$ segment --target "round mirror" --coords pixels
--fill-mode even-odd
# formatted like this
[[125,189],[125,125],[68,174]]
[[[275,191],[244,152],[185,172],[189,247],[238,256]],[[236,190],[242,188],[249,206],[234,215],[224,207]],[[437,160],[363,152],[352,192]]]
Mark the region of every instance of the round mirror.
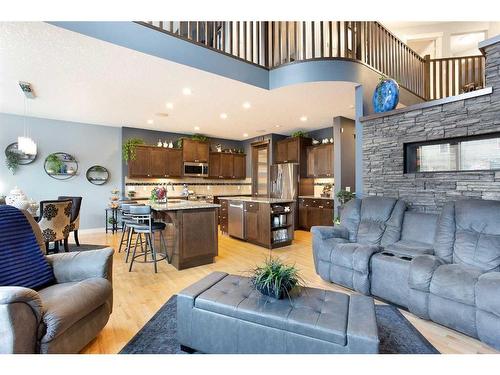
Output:
[[102,185],[106,183],[109,179],[110,174],[109,173],[109,172],[105,167],[96,165],[89,168],[86,173],[86,177],[89,182],[95,185]]

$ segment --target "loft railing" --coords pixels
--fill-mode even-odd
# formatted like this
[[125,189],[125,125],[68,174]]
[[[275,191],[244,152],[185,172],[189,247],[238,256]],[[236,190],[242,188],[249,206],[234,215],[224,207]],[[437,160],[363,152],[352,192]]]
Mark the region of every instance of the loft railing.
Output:
[[362,62],[384,75],[394,78],[402,86],[425,100],[435,99],[460,93],[484,85],[484,59],[481,55],[462,58],[436,59],[423,58],[414,51],[378,22],[356,21],[233,21],[151,21],[140,23],[245,61],[268,69],[272,69],[293,62],[317,59],[350,59]]
[[449,58],[429,59],[426,55],[426,62],[428,65],[426,76],[426,81],[428,82],[426,98],[430,100],[456,95],[464,92],[473,91],[480,88],[483,88],[485,83],[484,78],[485,60],[483,55],[476,56],[456,57]]

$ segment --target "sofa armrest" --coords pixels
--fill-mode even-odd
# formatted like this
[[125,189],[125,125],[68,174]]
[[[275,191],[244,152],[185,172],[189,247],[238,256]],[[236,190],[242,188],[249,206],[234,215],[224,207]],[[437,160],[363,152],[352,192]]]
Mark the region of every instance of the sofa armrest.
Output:
[[100,277],[105,278],[112,283],[112,261],[114,250],[111,248],[102,248],[104,249],[76,252],[55,254],[47,256],[47,259],[53,268],[54,273],[57,283],[74,282],[83,280],[94,277]]
[[500,272],[487,272],[489,273],[482,274],[479,278],[475,288],[476,302],[476,308],[492,313],[500,317],[500,300],[499,296],[500,286]]
[[380,247],[373,245],[361,245],[356,248],[353,254],[353,269],[364,274],[369,274],[370,262],[372,255],[380,251]]
[[312,234],[314,239],[323,240],[334,238],[338,238],[349,239],[349,235],[348,231],[345,227],[341,226],[313,226],[310,230]]
[[38,349],[37,345],[40,334],[39,330],[42,317],[42,303],[39,294],[35,291],[31,289],[22,287],[7,286],[5,287],[0,287],[0,354],[31,353],[36,353]]
[[410,264],[409,279],[409,288],[425,292],[429,292],[430,284],[434,273],[438,267],[446,263],[444,260],[435,256],[431,255],[421,255],[416,257],[412,260]]

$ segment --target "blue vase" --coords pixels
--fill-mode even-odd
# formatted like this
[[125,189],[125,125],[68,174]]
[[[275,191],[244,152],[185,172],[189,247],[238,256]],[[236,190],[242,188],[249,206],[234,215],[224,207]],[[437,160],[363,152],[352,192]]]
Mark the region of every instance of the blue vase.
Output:
[[382,79],[376,87],[373,96],[373,106],[376,113],[384,112],[389,111],[395,109],[399,101],[399,85],[395,80],[391,79]]

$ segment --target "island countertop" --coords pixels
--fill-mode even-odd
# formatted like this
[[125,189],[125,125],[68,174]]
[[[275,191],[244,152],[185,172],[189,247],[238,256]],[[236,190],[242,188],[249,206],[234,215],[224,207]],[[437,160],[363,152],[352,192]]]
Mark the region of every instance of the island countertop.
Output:
[[218,204],[208,203],[195,201],[181,200],[172,200],[171,202],[163,203],[151,203],[151,209],[155,211],[174,211],[194,209],[209,209],[218,208],[221,206]]
[[240,196],[236,196],[234,197],[219,197],[219,200],[243,201],[247,202],[264,203],[272,204],[287,203],[291,203],[295,201],[292,199],[271,198],[269,197],[262,197]]

